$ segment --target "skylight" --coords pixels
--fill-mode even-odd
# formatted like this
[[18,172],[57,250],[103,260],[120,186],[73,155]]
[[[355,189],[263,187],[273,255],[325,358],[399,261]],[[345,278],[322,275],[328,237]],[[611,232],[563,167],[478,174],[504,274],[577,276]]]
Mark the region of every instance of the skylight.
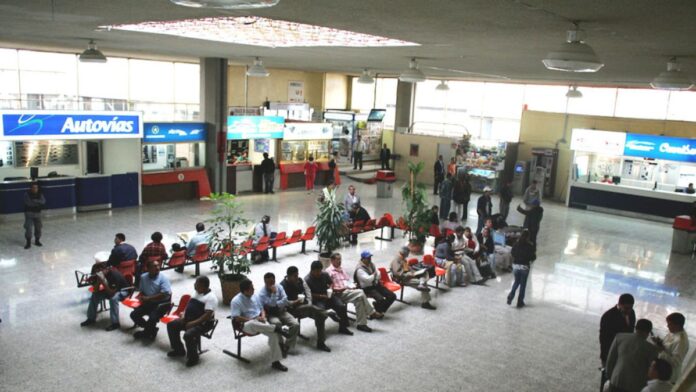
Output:
[[325,27],[252,16],[248,17],[222,17],[155,22],[106,26],[103,28],[129,31],[171,35],[181,37],[248,45],[270,47],[313,47],[320,46],[343,47],[382,47],[419,46],[419,44],[400,40]]

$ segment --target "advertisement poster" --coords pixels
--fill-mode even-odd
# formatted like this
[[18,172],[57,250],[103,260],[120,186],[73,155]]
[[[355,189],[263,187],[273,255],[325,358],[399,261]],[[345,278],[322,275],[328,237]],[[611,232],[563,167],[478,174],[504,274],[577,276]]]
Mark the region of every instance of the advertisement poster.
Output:
[[283,117],[279,116],[229,116],[227,122],[227,140],[234,140],[259,139],[279,139],[283,138],[284,125],[285,121]]
[[0,140],[43,140],[66,139],[105,139],[128,138],[143,138],[143,125],[141,112],[96,112],[98,111],[72,113],[63,111],[6,111],[0,113]]
[[288,81],[288,103],[303,103],[305,99],[304,98],[304,82],[300,81]]
[[332,125],[329,123],[288,123],[285,125],[284,136],[284,140],[321,140],[332,139],[334,134],[333,133]]
[[254,151],[260,153],[269,152],[270,148],[270,140],[268,139],[255,139],[254,142]]
[[144,141],[151,143],[155,142],[160,143],[193,142],[202,142],[206,140],[206,123],[144,123]]

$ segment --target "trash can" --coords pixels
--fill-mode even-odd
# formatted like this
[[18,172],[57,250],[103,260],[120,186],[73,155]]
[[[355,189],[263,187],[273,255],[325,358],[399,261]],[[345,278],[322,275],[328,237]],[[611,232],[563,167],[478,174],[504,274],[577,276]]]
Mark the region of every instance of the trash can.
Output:
[[673,234],[671,251],[680,254],[691,254],[693,250],[694,242],[696,239],[696,226],[693,226],[690,216],[683,215],[675,217],[673,225]]
[[377,193],[377,198],[393,198],[393,185],[396,180],[394,172],[390,170],[378,170],[376,175]]

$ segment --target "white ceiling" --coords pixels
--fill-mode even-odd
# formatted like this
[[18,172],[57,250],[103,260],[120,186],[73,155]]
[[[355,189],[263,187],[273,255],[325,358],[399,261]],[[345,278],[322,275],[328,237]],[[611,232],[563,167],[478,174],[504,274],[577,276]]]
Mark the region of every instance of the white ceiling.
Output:
[[[267,48],[220,43],[156,35],[115,31],[95,31],[97,26],[222,15],[250,15],[246,12],[227,12],[179,7],[166,0],[0,0],[0,47],[31,48],[81,52],[90,38],[96,39],[100,49],[107,55],[127,55],[150,58],[195,59],[199,57],[224,57],[236,62],[250,63],[253,56],[262,56],[267,67],[357,73],[364,67],[395,75],[407,67],[409,57],[419,57],[421,65],[504,76],[513,80],[558,83],[578,82],[582,85],[614,85],[645,86],[664,68],[670,55],[681,56],[682,69],[696,76],[696,1],[687,0],[412,0],[282,0],[275,8],[253,11],[254,15],[331,27],[416,42],[423,46],[399,48]],[[595,74],[573,74],[546,70],[540,60],[564,41],[566,30],[572,27],[571,20],[580,20],[588,41],[606,65]],[[466,75],[423,68],[430,77],[470,79]]]

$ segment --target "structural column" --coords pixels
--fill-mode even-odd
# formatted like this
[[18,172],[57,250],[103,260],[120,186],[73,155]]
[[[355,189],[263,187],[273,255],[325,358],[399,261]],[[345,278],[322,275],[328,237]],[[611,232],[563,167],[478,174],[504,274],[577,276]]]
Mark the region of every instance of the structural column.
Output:
[[226,129],[227,109],[227,59],[221,58],[200,58],[200,112],[201,120],[207,124],[208,128],[206,143],[206,165],[212,188],[215,192],[222,192],[226,191],[225,151],[226,147],[226,141],[222,136]]
[[404,133],[408,132],[413,122],[415,101],[416,83],[408,83],[399,81],[397,87],[397,91],[394,128],[396,132],[400,132]]

